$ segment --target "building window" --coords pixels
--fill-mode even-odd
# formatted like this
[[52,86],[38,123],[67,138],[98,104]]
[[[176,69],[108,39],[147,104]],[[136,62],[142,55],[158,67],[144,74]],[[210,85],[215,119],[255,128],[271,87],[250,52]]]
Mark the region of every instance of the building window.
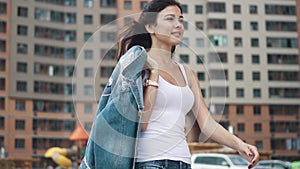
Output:
[[6,33],[7,31],[7,27],[6,29],[7,25],[6,21],[0,20],[0,33]]
[[243,72],[241,71],[236,71],[235,75],[236,73],[236,80],[243,80]]
[[197,38],[196,41],[196,46],[200,48],[206,47],[205,46],[204,39],[202,38]]
[[225,3],[221,2],[208,2],[207,9],[208,12],[224,13],[226,13],[226,7]]
[[93,0],[84,0],[84,7],[91,8],[93,7]]
[[84,52],[84,56],[85,60],[92,60],[93,58],[93,50],[85,50]]
[[112,21],[115,21],[117,18],[117,16],[113,14],[101,14],[100,17],[100,24],[102,25],[107,24],[111,22],[113,22],[110,24],[114,24],[116,23]]
[[100,0],[100,5],[101,7],[110,8],[115,8],[117,3],[117,0]]
[[266,21],[266,30],[269,31],[281,31],[292,32],[296,32],[297,30],[297,24],[296,22],[280,21]]
[[197,76],[199,81],[205,81],[205,73],[203,72],[197,72]]
[[237,105],[236,107],[236,111],[237,115],[244,115],[244,106],[242,105]]
[[1,97],[0,98],[0,110],[5,110],[5,98]]
[[255,146],[256,146],[258,150],[263,150],[263,142],[261,141],[255,141]]
[[249,13],[252,14],[257,14],[258,13],[257,6],[258,5],[250,5],[249,8]]
[[17,35],[27,36],[28,32],[28,27],[24,25],[18,25],[17,30]]
[[257,38],[251,38],[251,47],[259,47],[259,39]]
[[290,15],[295,16],[296,14],[296,5],[280,5],[266,4],[265,7],[265,12],[266,14],[277,15]]
[[184,4],[181,5],[182,9],[183,14],[184,13],[188,13],[188,5]]
[[241,22],[239,21],[234,21],[234,30],[241,30],[242,28]]
[[261,115],[261,106],[257,105],[256,105],[254,106],[253,107],[253,114],[256,115]]
[[0,72],[2,72],[6,71],[6,59],[2,58],[0,58]]
[[100,74],[101,72],[100,77],[110,77],[111,74],[114,68],[112,67],[107,67],[103,66],[102,68],[101,66]]
[[180,54],[179,56],[181,60],[185,63],[189,63],[189,55],[185,54]]
[[201,92],[204,99],[206,96],[206,90],[205,89],[201,89]]
[[17,72],[22,73],[27,73],[27,63],[22,62],[18,62],[17,65]]
[[93,68],[85,68],[84,71],[84,77],[93,77]]
[[143,10],[144,8],[148,3],[147,1],[141,1],[140,4],[140,9]]
[[298,42],[297,38],[288,38],[272,37],[267,37],[267,47],[270,48],[298,48]]
[[236,91],[236,97],[239,98],[244,98],[244,89],[242,88],[237,88]]
[[183,21],[183,25],[185,30],[188,30],[188,22],[187,21]]
[[250,23],[250,30],[255,31],[259,30],[258,29],[258,22],[252,21]]
[[255,123],[254,126],[254,131],[257,132],[262,132],[262,124],[260,123]]
[[23,81],[17,81],[16,87],[16,91],[25,92],[27,91],[27,82]]
[[85,114],[89,114],[93,113],[93,104],[87,103],[85,104],[84,105],[84,112]]
[[84,15],[84,24],[93,24],[93,16],[91,15]]
[[252,72],[252,80],[255,81],[260,81],[260,72]]
[[26,7],[18,7],[17,14],[19,17],[28,17],[28,8]]
[[85,85],[84,88],[84,95],[87,96],[92,96],[94,94],[93,87],[92,85]]
[[197,21],[195,22],[196,30],[203,30],[204,26],[203,22],[201,21]]
[[1,91],[5,90],[5,86],[6,80],[5,78],[0,77],[0,90],[3,90]]
[[0,52],[6,52],[6,40],[4,39],[0,39]]
[[220,47],[225,46],[227,46],[227,37],[224,35],[211,35],[210,34],[209,39],[212,45]]
[[189,45],[189,38],[185,37],[183,37],[181,43],[179,45],[182,47],[188,47]]
[[130,10],[131,8],[132,10],[132,1],[124,1],[124,9]]
[[27,54],[28,52],[28,45],[23,43],[17,43],[17,53],[20,54]]
[[25,120],[16,120],[15,123],[15,129],[18,130],[25,130]]
[[235,37],[234,40],[234,46],[237,47],[242,47],[243,46],[242,39],[241,37]]
[[245,124],[243,123],[238,123],[237,126],[237,131],[240,132],[245,132]]
[[78,33],[74,30],[71,30],[57,29],[46,27],[35,26],[35,30],[34,36],[38,38],[42,38],[55,40],[68,42],[72,41],[76,41],[76,33]]
[[26,107],[25,101],[17,100],[16,99],[15,106],[15,110],[20,111],[25,111]]
[[25,147],[25,139],[15,139],[15,149],[24,149]]
[[235,63],[240,64],[244,63],[243,62],[243,55],[241,54],[235,54]]
[[220,52],[216,53],[214,52],[210,52],[208,55],[208,62],[211,63],[221,63],[219,62],[223,63],[227,63],[228,61],[228,57],[226,52]]
[[215,97],[227,97],[229,96],[229,92],[227,91],[229,91],[228,87],[224,87],[220,86],[222,87],[214,86],[216,87],[211,87],[210,91],[209,89],[210,95],[210,96]]
[[203,14],[203,6],[201,5],[195,5],[195,14]]
[[208,22],[208,29],[226,29],[226,20],[224,19],[209,19]]
[[197,55],[197,64],[203,64],[204,62],[204,55]]
[[233,13],[240,14],[241,12],[241,6],[237,4],[234,4],[233,7]]
[[115,42],[117,38],[116,35],[116,33],[114,32],[102,32],[100,33],[101,39],[100,37],[101,42]]
[[1,0],[0,5],[0,14],[4,14],[3,15],[7,14],[7,3],[6,2],[2,2]]
[[253,89],[253,97],[256,98],[261,98],[261,89],[255,88],[257,89]]
[[116,52],[116,49],[101,49],[100,52],[101,53],[100,56],[102,58],[105,60],[111,60],[109,61],[115,60],[117,50]]
[[84,32],[84,41],[87,42],[93,42],[93,33],[91,32]]
[[[4,130],[5,128],[5,118],[2,116],[0,116],[0,130]],[[0,136],[0,146],[4,144],[1,143],[3,143],[3,139],[2,141]]]
[[255,54],[253,54],[252,57],[252,63],[255,64],[259,64],[260,63],[260,59],[259,55]]
[[274,54],[276,53],[272,54],[269,53],[267,54],[268,58],[268,64],[288,64],[297,65],[299,62],[299,58],[298,54]]
[[212,81],[213,79],[216,80],[224,80],[228,78],[228,72],[227,70],[219,69],[210,69],[209,72],[209,77]]

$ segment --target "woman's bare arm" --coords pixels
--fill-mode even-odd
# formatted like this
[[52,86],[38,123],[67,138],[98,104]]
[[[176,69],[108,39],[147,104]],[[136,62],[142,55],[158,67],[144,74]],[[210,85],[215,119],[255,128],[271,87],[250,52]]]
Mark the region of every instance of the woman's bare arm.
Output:
[[202,95],[200,85],[197,76],[193,70],[189,69],[187,71],[190,83],[189,83],[195,97],[195,101],[192,110],[193,111],[196,118],[199,126],[204,135],[223,145],[225,145],[238,151],[241,156],[242,156],[250,162],[249,167],[253,167],[258,162],[259,156],[258,152],[256,147],[249,144],[247,144],[240,139],[234,135],[231,134],[218,123],[214,120],[209,111],[206,105]]

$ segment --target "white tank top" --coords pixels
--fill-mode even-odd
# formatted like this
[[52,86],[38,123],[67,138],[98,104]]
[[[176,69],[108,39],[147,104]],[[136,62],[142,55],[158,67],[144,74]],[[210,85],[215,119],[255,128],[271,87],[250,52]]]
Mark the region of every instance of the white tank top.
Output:
[[183,87],[178,86],[171,84],[159,76],[159,80],[158,81],[159,85],[156,99],[151,116],[148,123],[147,129],[143,132],[141,132],[140,137],[138,141],[137,152],[137,162],[142,162],[146,161],[167,159],[171,160],[182,161],[187,163],[191,163],[191,157],[189,149],[186,141],[185,132],[185,118],[186,114],[190,111],[194,103],[194,95],[189,87],[187,77],[183,65],[178,63],[182,74],[185,80],[185,86]]

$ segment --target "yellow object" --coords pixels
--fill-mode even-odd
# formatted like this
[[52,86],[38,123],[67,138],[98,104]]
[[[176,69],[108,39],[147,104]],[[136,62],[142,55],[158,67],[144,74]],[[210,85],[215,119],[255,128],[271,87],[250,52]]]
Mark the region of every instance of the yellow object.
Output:
[[72,166],[72,161],[70,159],[66,157],[67,155],[67,149],[63,148],[55,147],[51,147],[53,148],[48,149],[44,155],[47,158],[52,158],[52,160],[62,167],[68,168]]

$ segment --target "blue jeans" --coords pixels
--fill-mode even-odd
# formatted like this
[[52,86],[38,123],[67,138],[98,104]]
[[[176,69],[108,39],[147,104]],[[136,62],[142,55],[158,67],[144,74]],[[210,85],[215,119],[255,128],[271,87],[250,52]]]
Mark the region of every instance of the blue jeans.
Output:
[[153,161],[141,162],[137,162],[135,165],[135,169],[191,169],[191,165],[181,161],[165,160],[155,160]]

